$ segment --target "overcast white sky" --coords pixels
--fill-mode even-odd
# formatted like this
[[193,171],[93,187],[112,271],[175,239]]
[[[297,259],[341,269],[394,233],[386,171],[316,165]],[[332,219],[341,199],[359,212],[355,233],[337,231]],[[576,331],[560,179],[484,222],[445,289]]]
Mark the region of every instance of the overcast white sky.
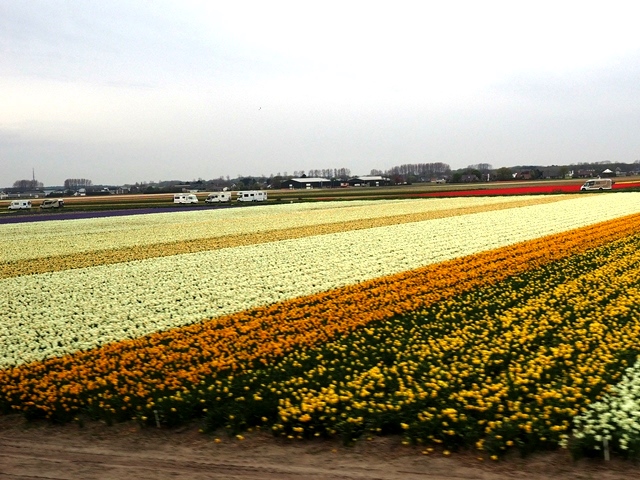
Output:
[[284,1],[0,0],[0,187],[34,176],[46,185],[60,185],[68,178],[90,178],[94,184],[121,184],[147,181],[208,179],[225,176],[273,174],[323,168],[349,168],[354,175],[407,163],[447,162],[453,169],[484,162],[496,167],[529,164],[546,165],[599,161],[633,162],[640,159],[640,4],[634,1],[330,1]]

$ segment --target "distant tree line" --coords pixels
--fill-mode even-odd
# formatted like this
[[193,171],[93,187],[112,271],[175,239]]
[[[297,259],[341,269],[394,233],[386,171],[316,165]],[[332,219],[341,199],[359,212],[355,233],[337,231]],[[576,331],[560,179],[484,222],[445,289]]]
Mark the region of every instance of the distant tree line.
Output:
[[448,175],[452,170],[448,164],[440,162],[436,162],[434,163],[427,163],[405,164],[393,167],[386,172],[386,175],[414,176],[423,178],[440,177]]
[[81,178],[77,179],[66,179],[64,182],[64,188],[68,190],[75,190],[79,188],[84,188],[88,187],[92,185],[92,181],[88,179]]
[[14,182],[13,188],[22,191],[28,191],[39,190],[44,187],[43,183],[33,179],[31,180],[19,180]]
[[327,169],[310,169],[306,174],[304,170],[299,171],[295,171],[293,176],[298,178],[313,177],[328,178],[326,179],[336,178],[340,178],[345,179],[350,177],[351,173],[350,169],[346,168],[331,168]]
[[[601,162],[581,162],[549,167],[520,165],[495,169],[488,163],[480,163],[452,171],[449,165],[441,162],[425,163],[409,163],[395,166],[385,171],[378,169],[371,169],[370,175],[387,176],[396,184],[437,180],[444,179],[452,183],[485,180],[509,180],[521,178],[533,179],[552,178],[564,178],[573,170],[576,176],[579,172],[591,170],[598,172],[605,166],[613,171],[619,171],[636,175],[640,173],[640,159],[630,163],[605,161]],[[154,182],[145,182],[125,185],[131,193],[179,192],[185,189],[196,189],[202,191],[222,190],[224,188],[251,189],[271,188],[278,189],[291,178],[318,177],[332,179],[345,180],[352,177],[351,170],[347,168],[323,168],[325,169],[296,170],[291,176],[287,171],[273,175],[224,177],[208,180],[199,179],[190,181],[177,180]],[[25,192],[44,189],[43,183],[35,179],[14,181],[13,190]],[[81,178],[64,180],[64,190],[73,192],[81,188],[88,189],[93,186],[92,180]],[[554,169],[558,172],[550,177],[548,172]]]
[[493,168],[491,164],[485,163],[479,163],[477,164],[473,164],[468,166],[467,169],[476,170],[482,173],[488,173],[493,170]]

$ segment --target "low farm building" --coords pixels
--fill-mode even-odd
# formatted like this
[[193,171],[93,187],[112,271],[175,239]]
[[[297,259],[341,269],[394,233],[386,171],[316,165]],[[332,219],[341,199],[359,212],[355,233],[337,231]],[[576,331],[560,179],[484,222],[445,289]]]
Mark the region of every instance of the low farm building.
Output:
[[286,181],[282,183],[282,188],[299,189],[308,189],[327,188],[333,186],[332,181],[329,179],[318,177],[305,177],[301,178],[293,178]]
[[360,176],[349,179],[348,183],[351,186],[369,186],[373,187],[380,186],[387,186],[391,185],[391,179],[383,176],[367,175],[369,176]]

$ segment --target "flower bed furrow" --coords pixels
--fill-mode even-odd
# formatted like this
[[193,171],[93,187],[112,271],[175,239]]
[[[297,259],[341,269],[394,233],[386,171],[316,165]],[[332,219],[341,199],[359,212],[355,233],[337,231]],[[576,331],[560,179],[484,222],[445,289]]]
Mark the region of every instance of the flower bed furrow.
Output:
[[[0,354],[0,369],[143,335],[301,296],[309,295],[455,258],[584,225],[640,209],[640,195],[620,195],[608,196],[596,204],[581,199],[416,222],[211,251],[0,280],[0,288],[13,294],[0,299],[0,308],[4,313],[0,336],[11,339]],[[533,223],[530,218],[545,218]],[[588,207],[589,215],[582,213]]]
[[[571,231],[425,267],[415,270],[269,306],[261,307],[202,323],[113,344],[94,350],[0,371],[0,401],[5,410],[10,408],[34,416],[42,415],[49,418],[68,419],[80,409],[88,409],[92,414],[105,418],[129,418],[133,415],[150,414],[159,408],[165,422],[178,422],[192,417],[194,407],[206,394],[205,384],[219,376],[246,369],[256,362],[269,365],[287,353],[317,346],[362,327],[409,312],[424,310],[439,301],[455,298],[462,293],[491,285],[510,277],[630,235],[640,227],[639,214]],[[186,396],[189,400],[180,406]]]
[[[58,225],[52,232],[40,231],[37,236],[50,238],[33,239],[29,230],[22,233],[6,245],[20,251],[5,250],[1,256],[11,259],[0,264],[0,279],[12,277],[127,262],[131,261],[264,243],[297,238],[429,220],[486,211],[499,210],[560,201],[567,198],[556,196],[519,199],[515,201],[483,202],[476,205],[465,205],[414,213],[397,213],[409,209],[397,202],[366,206],[367,210],[351,207],[347,212],[335,201],[323,211],[298,212],[294,216],[288,212],[284,221],[274,212],[271,218],[250,223],[244,215],[234,219],[225,219],[221,226],[215,225],[210,220],[187,224],[161,225],[158,230],[140,231],[139,227],[131,231],[115,230],[112,235],[90,231],[80,237],[82,241],[70,242],[68,236],[68,229],[60,231]],[[334,223],[319,223],[329,219],[329,215],[347,219]],[[74,230],[76,236],[82,235],[84,224],[78,224]],[[46,242],[37,249],[31,248],[34,241]],[[135,238],[137,245],[120,247],[131,243],[128,238]],[[350,219],[353,215],[368,216],[372,218]],[[295,226],[293,221],[312,225]],[[207,238],[203,232],[203,224],[207,225]],[[242,228],[246,233],[232,233]],[[236,224],[229,227],[230,220],[235,220]],[[397,212],[391,216],[390,206]],[[57,233],[57,242],[50,237]],[[202,217],[205,212],[198,212]],[[184,238],[176,240],[180,235]]]

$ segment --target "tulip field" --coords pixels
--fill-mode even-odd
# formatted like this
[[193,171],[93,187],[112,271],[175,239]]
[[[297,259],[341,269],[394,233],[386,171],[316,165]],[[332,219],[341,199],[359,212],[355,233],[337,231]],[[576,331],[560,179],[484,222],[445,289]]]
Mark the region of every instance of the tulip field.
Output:
[[256,427],[290,439],[329,437],[351,442],[371,436],[394,434],[431,452],[470,448],[496,460],[507,451],[564,448],[591,454],[603,448],[627,457],[640,455],[640,265],[640,192],[615,191],[604,193],[309,202],[0,225],[3,241],[0,257],[0,413],[65,423],[85,418],[114,422],[134,420],[153,429],[199,421],[204,431],[225,430],[234,435]]

